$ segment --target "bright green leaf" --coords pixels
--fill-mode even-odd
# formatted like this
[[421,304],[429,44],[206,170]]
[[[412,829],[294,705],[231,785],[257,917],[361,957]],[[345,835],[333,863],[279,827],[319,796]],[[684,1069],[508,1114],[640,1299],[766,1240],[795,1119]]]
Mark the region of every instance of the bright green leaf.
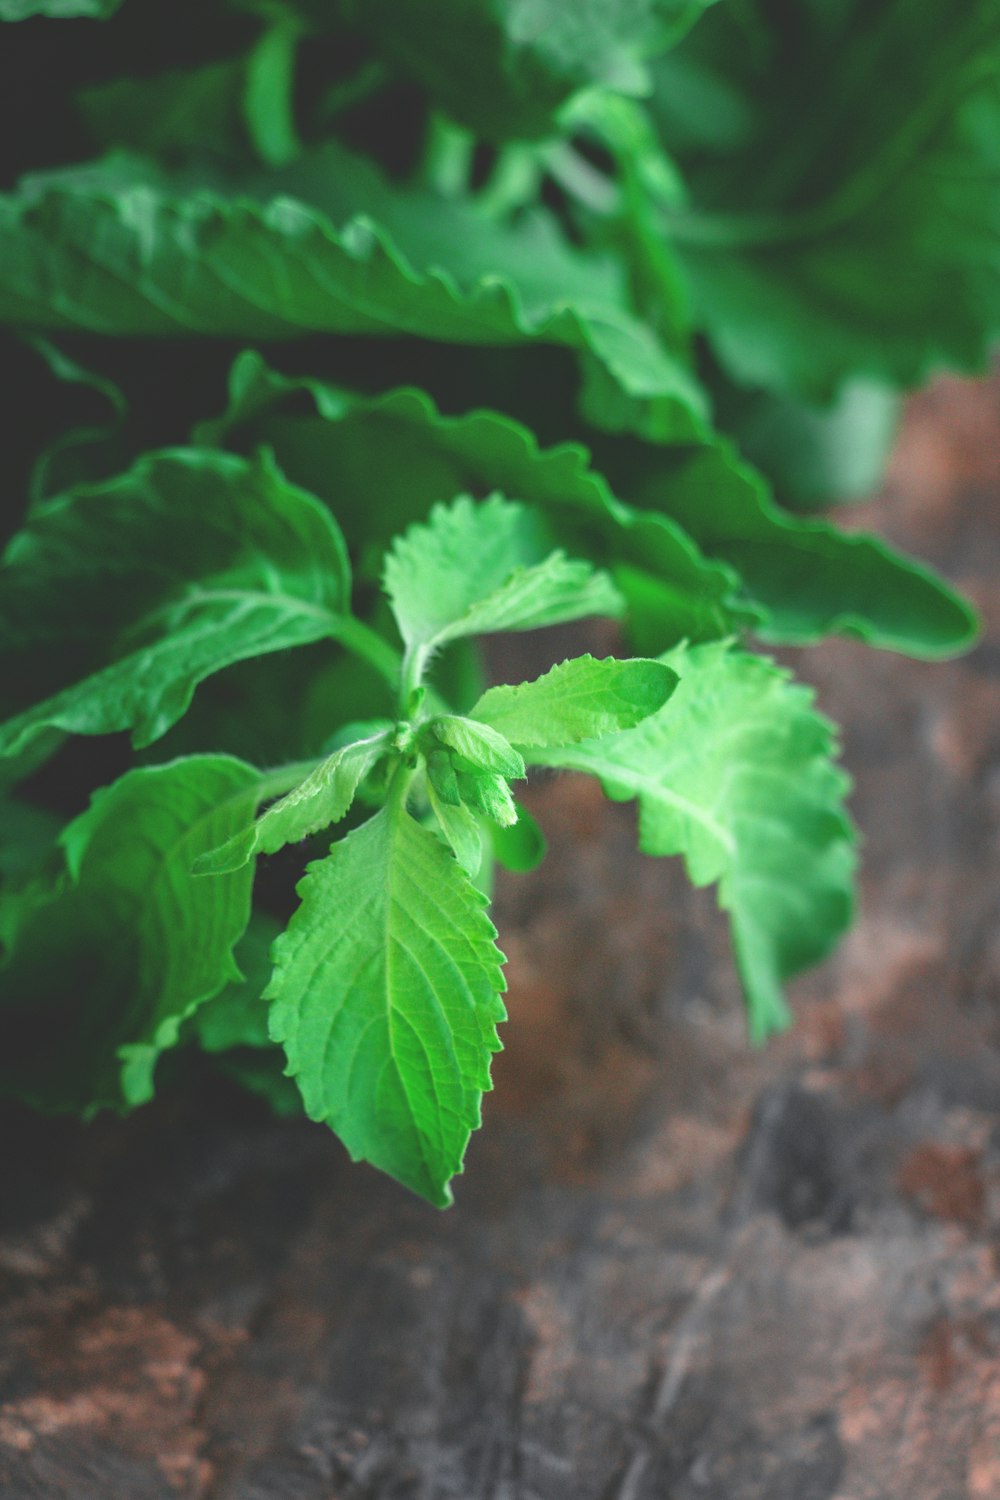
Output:
[[495,1025],[504,1019],[502,962],[483,900],[440,840],[394,801],[335,846],[327,859],[313,864],[299,888],[302,903],[275,949],[275,974],[267,994],[272,1003],[271,1035],[285,1046],[289,1073],[297,1079],[310,1117],[328,1123],[355,1157],[370,1161],[440,1207],[450,1202],[449,1179],[460,1170],[470,1132],[480,1124],[481,1093],[490,1087],[489,1059],[499,1046]]
[[557,665],[537,680],[512,686],[496,686],[487,691],[469,713],[471,717],[498,730],[517,747],[560,746],[602,736],[632,727],[662,707],[678,682],[675,673],[658,660],[598,660],[586,655]]
[[160,736],[185,712],[199,681],[235,662],[339,634],[348,599],[349,573],[342,540],[332,519],[318,501],[287,484],[271,465],[200,452],[179,450],[146,457],[127,474],[105,484],[80,488],[37,508],[8,548],[0,581],[0,663],[17,712],[0,727],[0,754],[14,756],[51,727],[82,734],[103,734],[131,728],[135,745],[146,745]]
[[437,782],[428,777],[428,798],[440,830],[462,868],[473,880],[478,874],[482,865],[483,851],[483,840],[481,826],[474,814],[462,802],[455,783],[457,801],[453,803],[440,795]]
[[570,560],[559,551],[545,556],[537,520],[524,506],[493,496],[478,505],[467,497],[435,507],[427,524],[411,527],[386,556],[384,582],[400,629],[409,651],[421,661],[450,639],[498,631],[525,630],[592,615],[617,615],[621,609],[620,597],[605,574],[596,572],[589,563]]
[[842,808],[848,780],[833,762],[833,728],[811,708],[811,693],[764,659],[714,644],[671,652],[663,660],[680,674],[679,684],[667,707],[632,730],[572,747],[528,752],[529,760],[595,774],[613,800],[638,799],[640,849],[651,855],[683,854],[690,879],[698,886],[717,881],[720,905],[730,914],[734,947],[747,998],[751,1036],[760,1039],[787,1023],[788,1013],[782,990],[785,979],[824,955],[849,924],[853,906],[851,827]]

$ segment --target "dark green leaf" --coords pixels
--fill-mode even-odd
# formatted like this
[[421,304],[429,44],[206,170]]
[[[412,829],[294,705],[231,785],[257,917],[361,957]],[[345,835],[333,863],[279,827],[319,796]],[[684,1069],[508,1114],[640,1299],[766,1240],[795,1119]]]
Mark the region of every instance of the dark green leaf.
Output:
[[915,383],[943,364],[978,371],[1000,330],[1000,289],[992,253],[1000,233],[1000,96],[995,85],[1000,56],[1000,4],[994,0],[958,7],[920,5],[910,0],[803,0],[792,17],[780,0],[749,0],[744,6],[717,6],[678,51],[659,63],[656,104],[665,142],[687,179],[693,208],[664,224],[682,255],[699,317],[731,373],[744,381],[827,401],[858,375],[901,386]]
[[81,488],[39,507],[9,546],[0,585],[0,662],[22,710],[0,727],[0,754],[15,755],[50,727],[97,735],[130,728],[136,745],[150,744],[184,713],[199,681],[236,661],[335,635],[348,600],[349,574],[342,540],[332,519],[318,502],[287,484],[271,465],[180,449],[143,459],[131,472],[104,485]]
[[62,837],[70,876],[50,901],[31,910],[17,930],[13,961],[5,971],[0,1021],[5,1029],[0,1091],[46,1108],[93,1112],[102,1107],[142,1103],[151,1096],[156,1057],[176,1042],[182,1021],[238,974],[231,951],[248,924],[252,878],[251,867],[208,883],[191,876],[191,866],[202,851],[218,844],[253,816],[260,774],[241,762],[224,757],[204,756],[130,772],[95,797],[90,809],[66,828]]
[[619,269],[612,260],[575,250],[541,210],[506,229],[472,206],[392,187],[368,164],[332,145],[272,176],[234,185],[232,196],[203,189],[192,195],[142,162],[119,156],[97,165],[25,180],[17,192],[0,200],[0,320],[18,326],[124,334],[204,333],[253,338],[289,337],[305,332],[406,333],[448,342],[493,345],[537,341],[588,350],[666,435],[697,436],[706,428],[707,408],[698,383],[632,312]]
[[533,0],[409,0],[403,6],[390,0],[344,0],[343,9],[405,71],[424,85],[437,105],[487,138],[551,134],[559,107],[575,90],[595,85],[641,94],[649,88],[643,58],[677,38],[713,0]]

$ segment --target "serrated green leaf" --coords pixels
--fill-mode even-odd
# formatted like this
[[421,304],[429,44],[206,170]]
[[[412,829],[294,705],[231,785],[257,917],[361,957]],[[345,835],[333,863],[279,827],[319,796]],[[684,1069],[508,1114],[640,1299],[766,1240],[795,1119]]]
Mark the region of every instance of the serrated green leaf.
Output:
[[490,688],[470,711],[470,717],[492,727],[517,747],[566,745],[629,728],[663,707],[677,683],[676,673],[657,660],[598,660],[586,655],[560,663],[535,681]]
[[231,195],[203,188],[193,194],[143,161],[123,157],[23,180],[16,192],[0,198],[0,321],[19,327],[123,334],[206,334],[268,340],[310,333],[407,334],[447,342],[490,346],[539,342],[588,351],[631,398],[643,404],[658,431],[680,438],[702,435],[709,416],[704,394],[691,374],[632,312],[621,271],[612,259],[573,248],[546,212],[537,209],[510,228],[499,225],[475,206],[393,186],[371,164],[331,143],[274,174],[233,181]]
[[181,1025],[194,1009],[239,975],[231,954],[249,921],[252,874],[250,867],[212,882],[197,881],[189,871],[198,854],[227,837],[252,815],[260,777],[251,767],[229,757],[203,756],[130,772],[95,796],[90,808],[65,829],[62,838],[70,878],[19,927],[13,960],[5,971],[0,1021],[5,1029],[0,1091],[47,1109],[73,1109],[90,1115],[100,1108],[139,1104],[150,1097],[157,1056],[176,1042]]
[[450,1202],[449,1179],[460,1170],[469,1134],[479,1125],[481,1093],[490,1087],[489,1059],[499,1046],[495,1025],[504,1019],[502,962],[483,900],[437,836],[419,826],[396,800],[336,845],[327,859],[313,864],[299,888],[302,903],[275,949],[275,974],[266,996],[272,1001],[271,1035],[285,1046],[289,1072],[299,1084],[310,1117],[329,1123],[355,1159],[365,1158],[440,1207]]
[[751,1036],[759,1040],[788,1022],[782,987],[788,977],[824,955],[849,924],[853,908],[853,835],[842,805],[849,782],[832,760],[835,743],[831,725],[811,709],[811,693],[765,659],[713,644],[670,652],[663,660],[680,674],[680,683],[667,707],[632,730],[572,747],[528,752],[528,760],[597,775],[610,798],[639,801],[639,848],[651,855],[683,854],[689,876],[697,886],[717,881],[719,904],[729,912],[735,952],[747,998]]
[[288,844],[298,842],[339,821],[350,809],[359,785],[389,747],[389,734],[384,732],[368,739],[350,744],[334,752],[306,775],[302,781],[247,827],[220,846],[200,856],[194,869],[197,875],[217,875],[239,869],[259,854],[273,854]]
[[422,662],[447,641],[488,632],[525,630],[592,615],[620,614],[620,597],[607,576],[587,563],[568,559],[560,551],[546,555],[538,520],[524,506],[495,495],[478,505],[464,495],[448,506],[436,505],[427,524],[412,527],[396,541],[386,558],[383,582],[408,651]]
[[[194,440],[250,452],[261,443],[273,445],[284,471],[295,481],[327,501],[337,515],[363,575],[377,573],[383,552],[397,533],[426,514],[439,498],[473,488],[485,494],[495,488],[543,511],[551,545],[563,545],[570,554],[597,556],[622,575],[630,599],[644,582],[656,592],[658,627],[654,649],[659,650],[681,638],[696,640],[724,637],[752,617],[736,600],[737,578],[729,566],[706,559],[690,536],[669,516],[645,514],[621,503],[582,446],[566,444],[544,450],[526,427],[499,412],[479,411],[456,417],[443,415],[425,392],[405,388],[370,399],[312,379],[294,380],[269,369],[259,354],[247,351],[236,360],[231,371],[229,408],[221,419],[201,425]],[[381,497],[374,515],[370,495]]]
[[129,473],[105,484],[83,487],[39,507],[8,547],[0,583],[0,658],[10,707],[21,708],[0,727],[0,755],[15,756],[51,727],[82,734],[103,734],[130,728],[137,747],[159,738],[185,711],[199,682],[234,662],[339,634],[347,606],[349,575],[343,543],[334,522],[318,501],[287,484],[272,466],[204,452],[178,450],[145,457]]
[[511,745],[504,735],[487,723],[476,723],[473,719],[452,715],[443,715],[430,720],[426,732],[455,752],[466,764],[464,769],[493,772],[506,778],[522,778],[526,775],[523,759]]

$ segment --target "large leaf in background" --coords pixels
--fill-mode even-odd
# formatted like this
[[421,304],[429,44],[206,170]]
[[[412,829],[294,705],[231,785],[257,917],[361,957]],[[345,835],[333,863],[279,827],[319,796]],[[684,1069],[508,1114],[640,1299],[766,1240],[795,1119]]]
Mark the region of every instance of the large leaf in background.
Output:
[[481,1121],[481,1094],[490,1087],[489,1060],[499,1046],[495,1025],[504,1019],[502,962],[484,900],[436,835],[420,827],[395,799],[312,866],[299,888],[302,904],[275,948],[275,973],[266,995],[272,1002],[271,1035],[283,1044],[310,1116],[330,1125],[354,1157],[370,1161],[440,1207],[451,1201],[448,1180],[460,1170],[468,1138]]
[[316,500],[286,483],[271,463],[180,449],[146,457],[127,474],[106,484],[83,487],[39,507],[9,546],[0,580],[0,657],[6,700],[19,710],[0,727],[0,754],[14,756],[51,728],[91,735],[131,728],[136,745],[148,745],[182,716],[200,680],[234,662],[339,634],[348,605],[349,575],[342,539],[329,513]]
[[193,876],[190,869],[199,853],[220,843],[252,817],[259,791],[259,772],[229,757],[203,756],[130,772],[94,798],[91,808],[67,827],[62,836],[69,873],[55,899],[28,912],[17,931],[12,962],[4,971],[0,1021],[5,1039],[0,1055],[0,1091],[47,1109],[93,1110],[143,1102],[150,1097],[156,1057],[176,1041],[181,1022],[201,1003],[238,976],[231,952],[249,922],[252,866],[209,882]]
[[871,645],[933,660],[966,649],[976,638],[979,624],[973,608],[932,571],[898,553],[878,536],[842,531],[822,520],[790,516],[773,502],[758,475],[721,442],[712,448],[680,449],[675,456],[646,450],[639,462],[648,472],[627,491],[639,503],[667,510],[687,528],[707,555],[723,559],[738,571],[748,597],[761,607],[763,616],[755,631],[764,639],[776,643],[810,644],[831,633],[853,636]]
[[557,749],[525,751],[527,760],[597,775],[610,798],[639,801],[639,848],[651,855],[683,854],[689,876],[696,885],[717,882],[719,904],[729,912],[735,953],[747,998],[751,1036],[759,1040],[788,1023],[783,981],[825,955],[850,922],[853,902],[852,832],[842,805],[848,780],[831,759],[835,747],[832,726],[811,709],[812,694],[766,660],[714,644],[671,652],[662,659],[680,674],[680,683],[664,709],[634,729],[599,740]]
[[[713,0],[528,0],[410,0],[401,6],[393,0],[341,0],[342,13],[369,33],[383,52],[426,88],[435,104],[480,135],[496,141],[511,137],[535,137],[553,133],[558,108],[576,89],[596,85],[639,95],[649,90],[644,57],[673,43]],[[306,8],[315,16],[318,6],[305,0]]]
[[[749,616],[735,605],[737,581],[731,570],[705,558],[689,536],[666,516],[643,513],[619,503],[580,445],[541,449],[530,430],[498,412],[479,411],[456,417],[443,415],[425,392],[406,389],[367,399],[319,381],[290,379],[269,369],[259,355],[248,351],[236,360],[230,376],[230,404],[221,419],[201,425],[195,440],[251,451],[260,443],[274,446],[285,473],[333,507],[364,576],[378,577],[384,552],[395,533],[427,514],[433,503],[467,489],[484,496],[496,488],[544,510],[552,541],[575,553],[601,557],[626,595],[654,598],[660,634],[658,650],[681,637],[703,639],[728,634]],[[371,494],[379,495],[377,513],[371,508]]]
[[681,166],[694,210],[677,216],[671,229],[693,289],[698,314],[723,361],[737,378],[822,400],[831,398],[848,378],[864,374],[894,384],[914,384],[940,364],[979,370],[1000,328],[1000,277],[997,273],[1000,201],[994,185],[1000,168],[1000,0],[937,7],[914,0],[807,0],[791,9],[781,0],[748,0],[747,5],[715,7],[684,43],[657,65],[656,109],[666,147]]
[[18,21],[37,16],[53,18],[79,18],[84,17],[104,19],[110,17],[122,4],[124,0],[0,0],[0,21]]
[[[840,630],[873,644],[931,657],[955,652],[971,640],[976,626],[968,608],[941,580],[876,538],[845,534],[824,521],[800,521],[774,506],[761,479],[724,445],[671,448],[607,440],[599,448],[596,469],[584,448],[567,445],[542,450],[526,427],[494,411],[446,418],[421,391],[404,390],[366,399],[313,380],[295,381],[271,371],[257,354],[239,357],[230,376],[230,406],[222,418],[199,429],[198,438],[250,450],[260,443],[273,444],[288,475],[333,506],[364,571],[375,571],[392,535],[440,498],[463,488],[500,488],[544,510],[555,539],[577,554],[603,557],[630,604],[630,627],[639,650],[661,651],[683,637],[693,641],[718,638],[748,624],[772,641],[807,642]],[[378,517],[371,514],[370,494],[381,496]],[[639,506],[621,504],[611,486]]]
[[664,437],[699,436],[707,425],[705,397],[691,374],[631,312],[622,274],[613,260],[575,250],[541,209],[509,229],[498,225],[473,206],[391,186],[372,166],[331,143],[285,170],[234,185],[229,193],[189,189],[135,158],[113,157],[102,163],[26,179],[16,192],[0,199],[0,320],[17,326],[123,334],[203,333],[263,339],[310,333],[408,334],[448,342],[494,345],[541,341],[588,351],[641,409],[650,430]]
[[902,401],[898,392],[880,382],[862,378],[845,381],[833,403],[822,406],[791,396],[786,392],[744,387],[713,377],[718,427],[733,436],[741,453],[766,474],[782,506],[805,513],[872,496],[881,483],[898,424]]

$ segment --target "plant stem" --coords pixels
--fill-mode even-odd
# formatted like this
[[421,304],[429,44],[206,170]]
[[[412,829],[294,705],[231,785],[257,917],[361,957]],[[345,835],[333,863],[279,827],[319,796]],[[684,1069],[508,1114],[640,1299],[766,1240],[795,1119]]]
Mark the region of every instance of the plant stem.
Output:
[[294,82],[296,52],[300,31],[299,21],[288,12],[281,14],[267,27],[247,58],[244,92],[244,112],[247,129],[256,150],[263,162],[272,167],[286,166],[301,153],[301,145],[294,121]]
[[394,688],[400,680],[402,660],[399,652],[372,629],[353,615],[331,616],[330,635],[348,649],[366,661]]
[[426,183],[445,198],[456,198],[466,191],[469,183],[475,143],[470,133],[434,114],[429,118],[422,168],[422,174]]

